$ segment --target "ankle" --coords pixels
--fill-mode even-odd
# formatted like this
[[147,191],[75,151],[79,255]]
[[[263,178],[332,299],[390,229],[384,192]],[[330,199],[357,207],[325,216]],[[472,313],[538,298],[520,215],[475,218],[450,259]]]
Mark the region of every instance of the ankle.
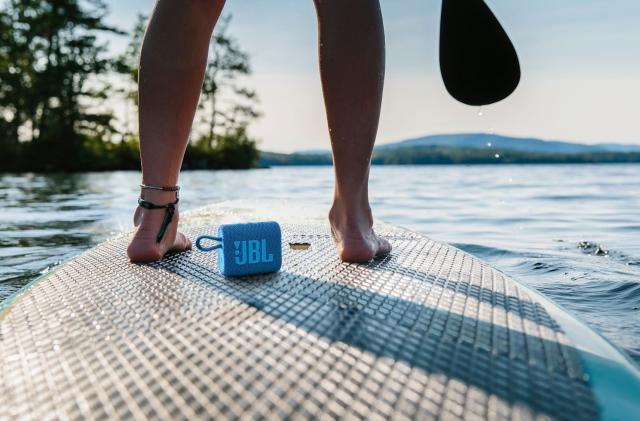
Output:
[[345,202],[338,199],[334,199],[334,202],[329,212],[329,220],[336,228],[348,230],[361,230],[367,228],[371,228],[373,224],[373,219],[371,210],[368,201],[363,202],[358,200]]
[[366,184],[361,186],[359,185],[349,186],[348,188],[343,185],[336,183],[334,188],[333,207],[338,209],[342,209],[346,211],[353,211],[353,212],[365,209],[369,209],[368,191],[368,187]]
[[175,202],[177,198],[176,192],[145,189],[142,189],[140,197],[145,200],[160,205],[171,203]]
[[[178,203],[175,203],[177,198],[176,192],[171,192],[143,189],[141,192],[140,197],[144,200],[152,203],[152,204],[161,206],[169,204],[175,204],[173,208],[172,220],[170,226],[175,224],[179,221],[180,215]],[[161,225],[167,211],[166,209],[149,209],[143,206],[138,206],[134,214],[134,226],[153,227]]]

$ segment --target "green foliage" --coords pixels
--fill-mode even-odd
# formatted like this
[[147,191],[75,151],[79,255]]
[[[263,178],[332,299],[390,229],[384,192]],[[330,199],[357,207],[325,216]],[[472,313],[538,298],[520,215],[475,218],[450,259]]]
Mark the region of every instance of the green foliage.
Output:
[[117,29],[105,25],[106,6],[101,0],[9,0],[0,13],[0,37],[2,41],[0,52],[0,110],[1,144],[14,144],[14,152],[22,154],[25,166],[36,168],[69,170],[78,165],[76,161],[83,157],[82,147],[85,137],[96,137],[106,140],[112,133],[112,117],[108,112],[98,111],[95,105],[105,99],[105,86],[93,77],[106,73],[110,67],[110,61],[105,55],[107,46],[97,42],[97,34],[101,32],[120,33]]
[[138,91],[137,91],[139,72],[139,60],[141,48],[148,20],[147,16],[139,14],[133,29],[130,35],[130,40],[124,53],[114,60],[114,68],[116,72],[124,75],[127,83],[126,88],[120,93],[124,93],[126,99],[133,102],[136,107],[138,106]]
[[97,32],[119,32],[103,23],[106,10],[102,1],[52,0],[11,0],[3,12],[7,32],[3,31],[6,42],[3,49],[2,60],[8,68],[8,78],[3,71],[3,85],[9,88],[13,95],[3,96],[3,110],[10,110],[17,124],[29,124],[30,132],[26,135],[33,140],[54,141],[62,135],[68,136],[76,133],[75,123],[88,115],[87,107],[80,104],[83,99],[100,98],[101,91],[87,84],[89,77],[106,71],[110,61],[104,57],[106,46],[97,42]]
[[[130,83],[120,92],[126,101],[137,107],[138,60],[147,18],[140,16],[132,33],[128,49],[119,57],[109,57],[106,44],[98,41],[99,33],[124,33],[105,24],[106,4],[101,0],[0,0],[0,149],[0,171],[68,171],[140,169],[138,143],[128,123],[121,129],[109,108],[116,89],[110,81],[118,74]],[[215,168],[247,168],[255,165],[258,153],[254,142],[247,137],[246,128],[259,114],[253,107],[257,99],[255,93],[238,84],[239,77],[250,74],[248,56],[241,51],[236,41],[226,34],[230,18],[226,18],[212,39],[211,56],[207,70],[199,127],[207,126],[199,132],[198,142],[189,148],[196,155],[192,158]],[[188,159],[184,167],[205,168],[194,164],[187,165]]]
[[256,167],[259,157],[259,152],[254,141],[248,137],[245,128],[239,127],[222,135],[216,136],[213,146],[205,136],[189,145],[186,152],[183,168],[188,169],[246,169]]
[[219,20],[210,44],[209,59],[206,70],[197,120],[200,124],[196,131],[201,133],[197,141],[208,141],[211,147],[216,142],[216,138],[219,134],[224,137],[240,132],[245,133],[244,127],[261,115],[255,108],[258,99],[256,92],[241,85],[242,77],[252,74],[247,53],[240,48],[236,39],[228,35],[228,28],[232,18],[229,14]]
[[[184,169],[238,169],[251,168],[257,165],[259,153],[256,146],[256,142],[248,137],[247,132],[248,125],[261,115],[255,108],[257,101],[256,93],[240,84],[241,77],[251,75],[248,55],[241,50],[236,39],[228,35],[228,28],[231,20],[231,16],[221,18],[211,39],[209,55],[202,92],[193,130],[195,139],[188,145],[183,165]],[[131,40],[124,54],[118,58],[116,67],[119,73],[126,75],[130,83],[124,95],[137,106],[138,60],[147,20],[145,16],[140,15],[131,36]]]

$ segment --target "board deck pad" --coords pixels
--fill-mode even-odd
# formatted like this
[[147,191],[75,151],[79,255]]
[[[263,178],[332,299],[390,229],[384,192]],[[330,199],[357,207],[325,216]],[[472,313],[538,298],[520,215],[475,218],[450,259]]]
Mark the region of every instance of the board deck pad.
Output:
[[[492,267],[459,250],[406,230],[386,226],[380,231],[395,247],[390,256],[364,265],[339,262],[327,225],[283,225],[283,266],[280,273],[236,279],[219,276],[214,254],[192,251],[173,255],[158,263],[144,265],[128,264],[125,252],[129,236],[124,234],[76,257],[27,289],[0,313],[0,413],[10,418],[135,419],[260,419],[264,418],[387,419],[597,419],[597,406],[579,355],[559,326],[525,289]],[[216,232],[216,225],[201,218],[185,218],[184,230],[190,238]],[[288,245],[310,243],[306,249]]]

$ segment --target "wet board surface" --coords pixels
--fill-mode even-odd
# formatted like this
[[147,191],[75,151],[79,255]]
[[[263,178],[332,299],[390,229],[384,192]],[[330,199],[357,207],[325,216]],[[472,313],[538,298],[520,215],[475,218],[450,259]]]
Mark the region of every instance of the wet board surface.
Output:
[[[580,354],[556,320],[530,292],[495,269],[465,253],[412,232],[384,225],[378,229],[395,247],[391,256],[366,264],[349,264],[338,261],[328,227],[322,224],[303,225],[283,223],[283,268],[278,274],[232,279],[217,275],[215,253],[185,252],[147,266],[128,263],[125,252],[129,235],[121,235],[82,254],[31,285],[0,311],[0,418],[135,419],[311,418],[410,419],[598,419],[599,408]],[[213,234],[222,219],[239,221],[242,217],[204,209],[183,219],[183,229],[192,239],[199,234]]]

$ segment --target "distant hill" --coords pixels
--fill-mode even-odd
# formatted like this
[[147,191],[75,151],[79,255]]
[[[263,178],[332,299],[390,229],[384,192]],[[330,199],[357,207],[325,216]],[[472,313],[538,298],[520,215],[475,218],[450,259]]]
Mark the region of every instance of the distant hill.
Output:
[[[518,138],[491,134],[472,133],[468,134],[451,134],[426,136],[377,146],[374,150],[373,164],[389,165],[414,164],[477,164],[500,163],[586,163],[609,162],[640,162],[640,145],[627,145],[606,143],[590,145],[559,141],[554,141],[531,138]],[[264,166],[289,165],[330,165],[332,161],[329,151],[314,150],[289,154],[262,152],[260,164]]]
[[496,149],[532,152],[572,154],[602,152],[640,152],[640,145],[604,144],[587,145],[578,143],[530,138],[511,137],[493,134],[477,133],[451,134],[426,136],[378,146],[378,150],[409,147],[428,146],[444,146],[458,148],[472,148],[483,149],[489,146]]

